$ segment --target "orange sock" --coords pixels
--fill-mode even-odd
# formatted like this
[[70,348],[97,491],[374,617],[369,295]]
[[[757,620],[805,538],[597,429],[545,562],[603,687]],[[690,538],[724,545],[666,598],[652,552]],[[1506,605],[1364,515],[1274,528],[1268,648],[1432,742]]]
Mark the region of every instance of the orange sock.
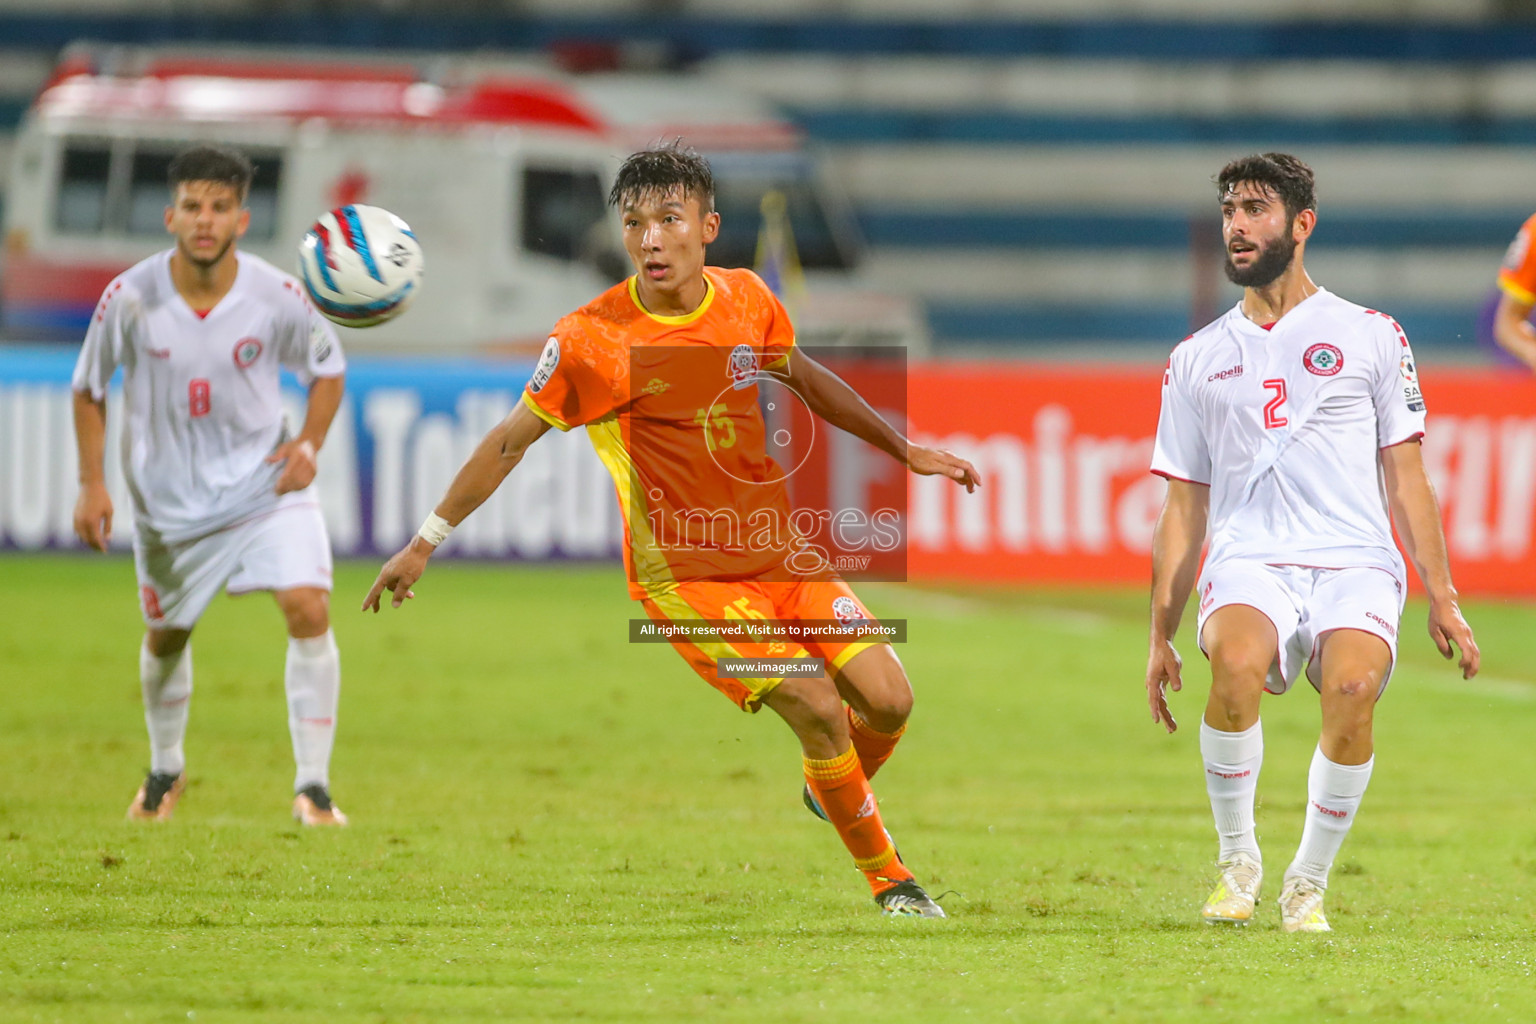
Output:
[[905,723],[893,733],[882,733],[875,730],[857,714],[851,706],[847,706],[846,711],[850,729],[850,735],[866,779],[872,779],[880,767],[888,760],[906,729]]
[[824,760],[804,758],[804,775],[822,807],[853,857],[857,867],[865,873],[873,892],[878,894],[895,882],[914,877],[897,856],[894,846],[884,828],[875,799],[854,748],[850,749],[835,758]]

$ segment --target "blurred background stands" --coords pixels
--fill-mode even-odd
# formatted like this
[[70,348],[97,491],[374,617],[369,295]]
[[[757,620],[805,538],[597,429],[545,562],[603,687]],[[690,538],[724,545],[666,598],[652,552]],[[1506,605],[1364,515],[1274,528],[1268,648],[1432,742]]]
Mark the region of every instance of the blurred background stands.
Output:
[[[1234,300],[1237,291],[1221,280],[1212,174],[1232,156],[1261,149],[1290,149],[1319,172],[1320,222],[1309,266],[1318,281],[1341,295],[1398,315],[1418,347],[1476,359],[1476,325],[1503,250],[1536,200],[1536,0],[1360,0],[1345,17],[1323,0],[1279,0],[1249,9],[1212,0],[962,0],[941,4],[911,0],[533,0],[439,2],[428,17],[404,3],[58,0],[0,1],[0,134],[13,128],[64,46],[81,38],[110,43],[244,43],[553,56],[574,69],[632,68],[673,73],[705,90],[719,82],[758,93],[785,110],[822,150],[833,176],[847,192],[868,245],[864,270],[875,284],[922,300],[938,352],[1161,359],[1172,344]],[[0,141],[0,176],[10,164]]]

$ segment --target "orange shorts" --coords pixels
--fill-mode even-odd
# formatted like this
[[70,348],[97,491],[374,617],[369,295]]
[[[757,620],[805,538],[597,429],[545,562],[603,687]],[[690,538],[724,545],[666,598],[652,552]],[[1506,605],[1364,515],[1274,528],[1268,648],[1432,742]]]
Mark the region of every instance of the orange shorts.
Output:
[[[658,622],[698,620],[806,620],[847,622],[857,618],[875,622],[844,581],[792,582],[682,582],[670,593],[641,599],[649,618]],[[866,639],[838,640],[787,640],[758,643],[723,639],[714,643],[695,638],[670,641],[698,675],[746,711],[757,712],[764,697],[783,681],[783,677],[745,678],[718,678],[715,663],[721,657],[779,658],[814,657],[823,659],[830,674],[841,670],[856,654],[885,641]]]

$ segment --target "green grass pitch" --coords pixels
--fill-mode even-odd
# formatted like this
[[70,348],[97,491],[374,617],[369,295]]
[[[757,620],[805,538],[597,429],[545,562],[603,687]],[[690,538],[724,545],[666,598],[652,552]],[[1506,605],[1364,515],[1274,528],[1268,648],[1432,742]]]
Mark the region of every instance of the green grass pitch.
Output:
[[1259,828],[1269,870],[1259,924],[1221,931],[1197,923],[1215,849],[1195,743],[1207,672],[1184,626],[1188,687],[1173,702],[1184,728],[1171,739],[1149,721],[1143,691],[1145,598],[1129,591],[1039,590],[958,593],[889,585],[861,588],[876,614],[909,620],[910,641],[900,649],[919,696],[909,736],[876,782],[886,820],[923,883],[947,896],[948,922],[882,919],[832,831],[802,809],[797,745],[771,713],[746,717],[693,676],[667,646],[626,643],[630,605],[616,567],[524,569],[434,565],[407,609],[366,616],[356,611],[376,566],[339,566],[334,616],[345,672],[333,791],[354,822],[346,831],[302,831],[289,820],[291,765],[282,697],[282,621],[268,598],[219,599],[194,637],[196,687],[188,743],[191,784],[173,822],[133,827],[122,816],[147,761],[136,675],[137,621],[131,563],[121,558],[0,558],[7,596],[0,636],[0,1021],[110,1022],[775,1021],[1528,1021],[1536,1017],[1536,608],[1474,601],[1467,610],[1485,651],[1485,675],[1465,684],[1424,637],[1422,604],[1409,604],[1400,668],[1378,715],[1378,768],[1328,895],[1332,936],[1282,936],[1273,900],[1298,836],[1318,705],[1309,688],[1268,700]]

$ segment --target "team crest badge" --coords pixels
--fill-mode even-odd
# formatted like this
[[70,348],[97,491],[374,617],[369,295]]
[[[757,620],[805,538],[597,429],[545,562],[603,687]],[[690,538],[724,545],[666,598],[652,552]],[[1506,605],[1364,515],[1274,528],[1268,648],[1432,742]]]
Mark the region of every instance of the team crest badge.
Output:
[[534,393],[539,392],[549,381],[558,365],[560,357],[560,347],[557,337],[550,336],[542,352],[537,365],[528,385],[529,390]]
[[753,349],[748,344],[739,344],[731,351],[728,366],[728,373],[732,381],[732,389],[741,390],[750,386],[756,381],[759,374],[759,364],[757,356]]
[[836,598],[833,602],[832,607],[833,615],[840,624],[847,625],[868,619],[866,615],[854,599],[845,595]]
[[1344,364],[1343,352],[1335,346],[1327,343],[1320,343],[1311,346],[1304,352],[1303,361],[1309,373],[1321,376],[1333,376],[1341,370]]
[[250,368],[260,356],[263,350],[263,346],[260,340],[254,337],[247,337],[239,340],[233,348],[233,360],[236,366],[243,370]]

